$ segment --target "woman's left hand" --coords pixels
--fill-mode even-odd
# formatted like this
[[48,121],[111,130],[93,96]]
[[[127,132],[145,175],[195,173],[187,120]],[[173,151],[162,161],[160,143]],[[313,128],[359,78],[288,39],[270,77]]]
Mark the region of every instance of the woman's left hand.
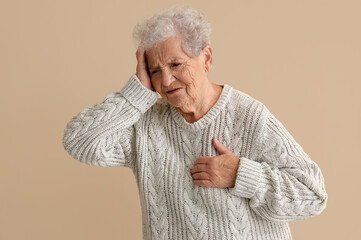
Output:
[[199,157],[195,162],[193,167],[190,171],[195,184],[199,186],[206,187],[217,187],[219,188],[234,187],[237,176],[237,172],[240,161],[240,159],[236,156],[225,146],[214,137],[213,139],[213,143],[216,149],[220,155],[212,157]]

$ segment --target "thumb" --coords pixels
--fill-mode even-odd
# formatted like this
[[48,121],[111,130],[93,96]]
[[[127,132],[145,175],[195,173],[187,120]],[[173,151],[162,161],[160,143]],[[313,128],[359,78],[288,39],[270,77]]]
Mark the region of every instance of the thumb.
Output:
[[213,144],[217,151],[221,154],[225,154],[229,152],[229,149],[224,145],[215,137],[213,139]]

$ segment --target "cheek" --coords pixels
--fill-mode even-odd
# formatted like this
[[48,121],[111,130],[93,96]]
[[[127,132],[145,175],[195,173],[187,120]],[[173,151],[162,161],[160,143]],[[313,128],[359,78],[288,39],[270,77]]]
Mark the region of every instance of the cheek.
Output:
[[155,78],[151,78],[151,82],[154,89],[154,90],[160,94],[161,94],[161,88],[160,81]]
[[188,66],[186,67],[185,67],[175,74],[176,77],[182,82],[187,85],[192,85],[195,79],[194,73],[193,73],[192,69]]
[[184,83],[188,86],[189,90],[194,88],[196,84],[197,80],[197,76],[196,72],[193,71],[193,69],[185,69],[185,70],[182,74],[182,76]]

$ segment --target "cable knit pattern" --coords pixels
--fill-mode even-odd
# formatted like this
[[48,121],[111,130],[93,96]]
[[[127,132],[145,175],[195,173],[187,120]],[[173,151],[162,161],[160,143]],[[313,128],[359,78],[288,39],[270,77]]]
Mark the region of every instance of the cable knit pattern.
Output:
[[[266,239],[272,240],[293,239],[287,222],[299,220],[320,214],[326,206],[327,198],[321,169],[308,156],[285,128],[265,106],[264,104],[242,92],[225,85],[217,102],[208,113],[195,123],[188,123],[177,111],[154,92],[144,87],[134,74],[121,90],[110,94],[100,103],[86,108],[71,120],[64,129],[63,145],[67,152],[76,159],[89,165],[106,167],[125,166],[132,169],[138,184],[142,211],[143,239],[247,239],[253,240]],[[200,187],[194,184],[190,172],[195,160],[201,156],[214,156],[219,155],[211,142],[214,135],[241,160],[237,172],[236,182],[234,188],[214,188]]]

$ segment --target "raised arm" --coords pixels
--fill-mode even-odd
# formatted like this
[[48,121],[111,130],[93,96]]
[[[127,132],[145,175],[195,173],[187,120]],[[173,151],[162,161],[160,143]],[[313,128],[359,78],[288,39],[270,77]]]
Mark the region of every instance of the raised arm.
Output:
[[139,119],[157,100],[157,94],[143,85],[136,75],[132,75],[127,83],[120,92],[114,92],[110,94],[100,103],[86,108],[71,120],[65,127],[63,139],[63,145],[66,151],[74,158],[84,163],[95,166],[111,167],[114,166],[130,166],[135,154],[133,149],[135,141],[134,137],[135,135],[133,126]]
[[253,144],[257,149],[258,153],[256,159],[250,159],[242,157],[239,165],[235,187],[230,189],[231,193],[249,199],[251,208],[260,216],[271,221],[278,222],[286,222],[299,220],[320,214],[326,206],[327,196],[325,189],[324,180],[320,168],[308,156],[276,117],[265,108],[266,113],[264,119],[258,126],[256,131],[259,132]]

